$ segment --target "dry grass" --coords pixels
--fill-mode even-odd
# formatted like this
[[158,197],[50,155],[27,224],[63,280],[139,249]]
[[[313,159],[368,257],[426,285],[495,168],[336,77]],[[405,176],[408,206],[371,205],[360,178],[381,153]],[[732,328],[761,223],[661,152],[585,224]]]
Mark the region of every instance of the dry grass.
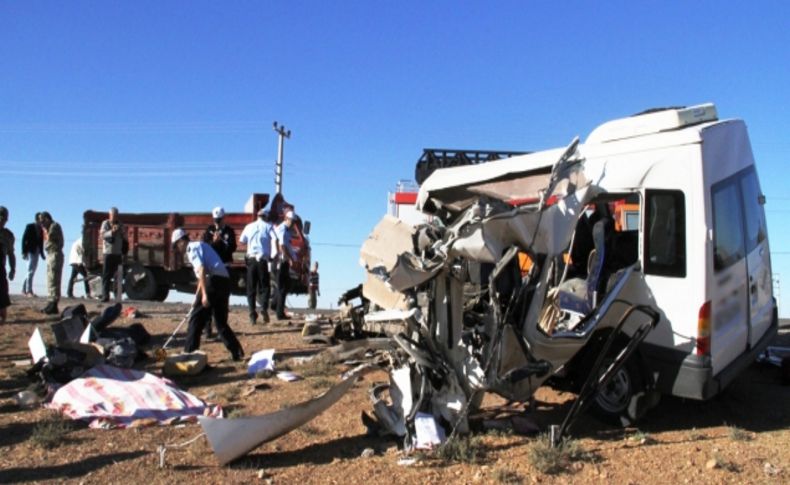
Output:
[[532,466],[542,473],[551,474],[557,474],[562,473],[568,470],[573,462],[582,461],[595,461],[595,455],[585,451],[577,441],[570,439],[564,439],[558,446],[552,447],[549,436],[546,434],[538,438],[529,450],[528,458]]
[[728,429],[728,434],[729,438],[733,441],[751,441],[753,438],[751,434],[743,429],[736,426],[729,426]]
[[481,438],[477,436],[460,436],[449,440],[435,450],[435,457],[445,462],[452,463],[452,462],[474,464],[482,462],[486,455],[487,450]]
[[73,424],[68,420],[57,414],[53,414],[36,424],[30,437],[33,444],[41,448],[48,449],[56,448],[65,442],[65,437],[73,428]]
[[299,367],[299,372],[305,377],[326,377],[337,373],[336,364],[327,358],[322,358],[320,356],[312,359]]
[[512,485],[524,483],[524,477],[518,473],[514,471],[507,468],[498,468],[494,470],[493,475],[494,480],[498,483]]

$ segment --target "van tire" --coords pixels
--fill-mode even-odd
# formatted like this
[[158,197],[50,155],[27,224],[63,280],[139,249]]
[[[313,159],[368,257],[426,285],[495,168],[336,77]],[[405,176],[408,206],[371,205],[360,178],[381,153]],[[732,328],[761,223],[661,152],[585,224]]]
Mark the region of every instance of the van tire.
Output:
[[[605,388],[600,390],[593,398],[590,408],[591,414],[601,421],[614,426],[625,427],[633,425],[643,417],[646,412],[657,404],[660,394],[646,386],[644,377],[637,359],[631,357],[615,374]],[[603,363],[602,370],[606,368],[613,359],[608,357]]]

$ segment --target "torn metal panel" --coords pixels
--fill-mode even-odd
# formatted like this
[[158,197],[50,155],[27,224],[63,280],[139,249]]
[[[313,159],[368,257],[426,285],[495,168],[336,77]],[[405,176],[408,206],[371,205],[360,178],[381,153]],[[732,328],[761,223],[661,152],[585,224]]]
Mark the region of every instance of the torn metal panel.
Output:
[[365,283],[363,284],[362,291],[365,297],[374,304],[385,309],[390,309],[407,310],[409,307],[408,299],[402,292],[396,291],[382,281],[382,279],[374,274],[368,273]]
[[220,419],[205,417],[197,417],[220,464],[224,465],[248,453],[262,444],[284,435],[308,422],[336,403],[354,384],[361,375],[372,369],[370,366],[361,366],[348,374],[344,379],[317,398],[266,415],[231,419]]
[[414,244],[417,234],[417,228],[388,215],[382,219],[362,246],[360,257],[360,263],[371,274],[382,278],[394,290],[399,291],[419,285],[434,276],[441,268],[439,263],[422,261],[414,252]]

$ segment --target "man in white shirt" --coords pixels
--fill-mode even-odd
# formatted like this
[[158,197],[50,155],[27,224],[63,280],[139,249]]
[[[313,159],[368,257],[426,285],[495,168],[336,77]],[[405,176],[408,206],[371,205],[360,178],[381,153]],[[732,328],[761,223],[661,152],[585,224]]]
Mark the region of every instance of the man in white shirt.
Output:
[[181,254],[186,253],[189,262],[192,266],[198,281],[195,299],[189,315],[189,326],[184,352],[189,353],[198,350],[200,346],[200,337],[206,323],[211,320],[213,314],[217,332],[220,339],[231,354],[234,361],[238,361],[243,358],[244,352],[235,334],[228,324],[228,317],[230,290],[230,283],[228,270],[219,256],[210,245],[202,241],[190,242],[188,234],[182,228],[176,228],[171,237],[173,247]]
[[256,298],[261,306],[261,313],[264,323],[269,323],[268,306],[270,294],[270,286],[269,263],[271,259],[271,245],[273,233],[273,229],[266,210],[262,208],[258,211],[258,219],[246,225],[238,241],[247,245],[245,257],[246,267],[246,287],[250,321],[253,325],[257,323]]
[[74,298],[73,287],[79,275],[82,275],[83,279],[85,295],[87,297],[91,297],[90,289],[87,277],[87,271],[83,259],[83,254],[82,235],[80,235],[78,239],[75,240],[70,249],[69,262],[72,269],[67,289],[67,298]]

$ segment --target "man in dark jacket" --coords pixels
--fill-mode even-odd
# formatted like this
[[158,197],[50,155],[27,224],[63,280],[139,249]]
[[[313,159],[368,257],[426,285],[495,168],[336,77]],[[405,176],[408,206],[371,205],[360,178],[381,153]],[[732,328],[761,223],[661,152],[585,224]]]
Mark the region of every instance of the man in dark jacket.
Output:
[[22,293],[29,297],[35,296],[33,289],[33,282],[39,259],[45,259],[43,240],[43,234],[41,224],[41,212],[35,214],[35,222],[26,225],[23,235],[22,242],[22,258],[28,261],[27,276],[23,282]]
[[[225,213],[223,207],[219,206],[212,209],[213,224],[209,225],[203,235],[203,241],[211,246],[219,256],[221,260],[227,267],[232,262],[234,253],[237,245],[235,231],[228,225],[223,222]],[[206,334],[207,338],[212,338],[212,324],[210,319],[206,325]]]

